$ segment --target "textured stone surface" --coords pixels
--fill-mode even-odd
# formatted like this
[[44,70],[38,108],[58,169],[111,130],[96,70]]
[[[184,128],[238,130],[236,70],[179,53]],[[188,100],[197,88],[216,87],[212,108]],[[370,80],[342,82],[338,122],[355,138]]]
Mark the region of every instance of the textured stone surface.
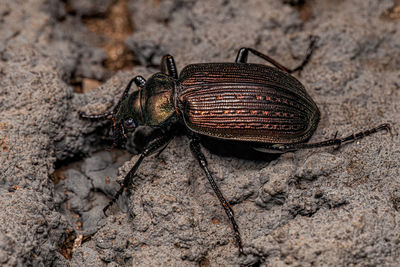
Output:
[[[111,265],[233,266],[242,265],[381,265],[396,266],[400,253],[400,195],[399,146],[398,125],[400,121],[400,47],[399,20],[388,19],[387,14],[396,2],[391,0],[310,1],[312,16],[306,21],[301,20],[301,11],[280,1],[182,1],[178,0],[152,1],[137,0],[127,1],[135,31],[125,40],[138,65],[131,71],[118,72],[99,88],[84,95],[75,93],[68,83],[76,76],[105,81],[111,74],[103,65],[106,55],[97,44],[104,38],[89,31],[81,21],[81,16],[102,15],[111,1],[103,1],[100,7],[87,2],[54,0],[10,1],[0,0],[0,200],[0,264],[5,266],[40,265]],[[251,46],[292,67],[300,61],[308,45],[308,38],[311,34],[319,36],[318,47],[306,68],[297,76],[321,109],[321,122],[311,141],[331,138],[337,132],[342,136],[386,122],[393,123],[393,136],[380,133],[336,150],[328,148],[287,153],[273,161],[253,161],[215,155],[203,149],[215,178],[226,198],[231,202],[244,242],[245,256],[239,257],[230,224],[204,175],[192,157],[185,137],[177,137],[161,155],[144,161],[138,173],[129,201],[119,201],[125,213],[113,206],[111,215],[105,219],[101,210],[107,200],[105,196],[113,193],[118,188],[113,179],[122,179],[138,157],[133,158],[117,170],[117,160],[103,152],[81,162],[81,168],[66,170],[64,179],[54,185],[50,179],[55,163],[88,154],[106,132],[103,123],[91,123],[79,120],[76,112],[99,113],[109,109],[131,76],[140,75],[147,77],[158,70],[148,67],[159,64],[160,57],[167,52],[174,55],[179,70],[191,62],[234,61],[238,47]],[[91,236],[75,249],[71,260],[67,260],[58,252],[70,232]],[[258,58],[250,57],[251,62],[261,62]],[[77,221],[84,224],[77,228]]]

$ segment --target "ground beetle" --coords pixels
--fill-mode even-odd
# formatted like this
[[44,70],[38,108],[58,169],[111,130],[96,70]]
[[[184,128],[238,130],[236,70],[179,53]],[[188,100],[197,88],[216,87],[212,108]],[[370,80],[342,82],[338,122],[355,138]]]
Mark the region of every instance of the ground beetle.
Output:
[[[235,221],[233,211],[216,184],[207,166],[207,162],[201,150],[199,141],[201,136],[206,136],[221,140],[229,140],[246,144],[250,148],[258,151],[283,153],[288,151],[329,146],[336,146],[353,141],[383,130],[390,131],[390,125],[386,124],[342,138],[335,138],[315,143],[305,143],[314,133],[320,118],[320,111],[301,83],[290,74],[303,68],[309,60],[316,43],[317,37],[310,37],[311,41],[304,60],[297,68],[291,69],[285,67],[268,56],[250,48],[240,48],[235,63],[208,63],[187,65],[181,72],[179,76],[173,57],[169,55],[163,57],[161,63],[161,72],[155,74],[147,81],[141,76],[134,77],[127,86],[115,108],[109,113],[97,115],[86,115],[80,112],[81,119],[98,120],[111,119],[113,123],[113,132],[115,143],[121,144],[127,141],[127,133],[132,132],[140,125],[151,126],[158,131],[145,146],[139,158],[124,179],[120,189],[104,209],[104,213],[132,183],[136,172],[144,158],[158,151],[162,151],[168,144],[182,129],[190,140],[190,148],[199,163],[232,224],[240,254],[244,252],[238,225]],[[260,64],[246,63],[249,52],[269,62],[273,67]],[[130,88],[134,82],[139,90],[129,94]]]

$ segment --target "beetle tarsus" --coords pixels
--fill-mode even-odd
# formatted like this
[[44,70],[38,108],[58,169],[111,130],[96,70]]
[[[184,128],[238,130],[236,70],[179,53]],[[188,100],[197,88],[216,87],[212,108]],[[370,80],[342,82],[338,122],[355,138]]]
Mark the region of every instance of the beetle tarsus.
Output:
[[110,207],[114,204],[116,200],[115,199],[114,197],[103,209],[103,213],[105,217],[108,217],[107,212],[107,211],[109,208]]
[[244,256],[245,255],[242,244],[238,242],[240,244],[238,245],[239,251],[239,256],[243,256],[242,255]]
[[287,144],[281,145],[283,144],[276,144],[271,146],[271,148],[284,152],[293,151],[301,149],[308,149],[325,147],[332,146],[336,146],[335,149],[338,149],[344,144],[350,143],[381,131],[385,131],[391,133],[391,125],[387,122],[376,127],[366,130],[347,136],[343,138],[337,138],[336,136],[332,139],[324,141],[313,143],[307,143]]
[[319,39],[319,37],[318,36],[310,35],[309,37],[310,43],[306,53],[306,55],[301,64],[297,67],[291,70],[289,70],[289,73],[297,72],[298,71],[302,71],[305,66],[309,61],[315,48],[316,48],[316,44]]

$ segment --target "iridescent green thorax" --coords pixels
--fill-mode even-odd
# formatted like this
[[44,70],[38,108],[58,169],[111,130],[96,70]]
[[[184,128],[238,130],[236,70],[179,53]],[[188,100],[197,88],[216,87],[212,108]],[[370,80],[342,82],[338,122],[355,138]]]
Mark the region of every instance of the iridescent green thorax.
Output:
[[145,125],[156,126],[163,122],[175,112],[175,109],[173,100],[173,96],[175,88],[175,84],[174,79],[162,73],[155,73],[147,82],[141,93],[141,101],[143,110],[142,114]]
[[158,126],[175,112],[173,97],[175,85],[174,79],[162,73],[156,73],[148,80],[142,89],[131,94],[122,102],[117,115],[117,122],[121,123],[130,118],[134,120],[137,125]]

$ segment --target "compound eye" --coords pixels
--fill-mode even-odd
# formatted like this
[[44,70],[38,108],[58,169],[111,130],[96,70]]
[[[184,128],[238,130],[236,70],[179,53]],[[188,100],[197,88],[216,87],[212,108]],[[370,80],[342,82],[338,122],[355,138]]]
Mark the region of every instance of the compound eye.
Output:
[[124,126],[129,129],[132,129],[136,127],[136,125],[133,119],[131,118],[128,119],[124,121]]

